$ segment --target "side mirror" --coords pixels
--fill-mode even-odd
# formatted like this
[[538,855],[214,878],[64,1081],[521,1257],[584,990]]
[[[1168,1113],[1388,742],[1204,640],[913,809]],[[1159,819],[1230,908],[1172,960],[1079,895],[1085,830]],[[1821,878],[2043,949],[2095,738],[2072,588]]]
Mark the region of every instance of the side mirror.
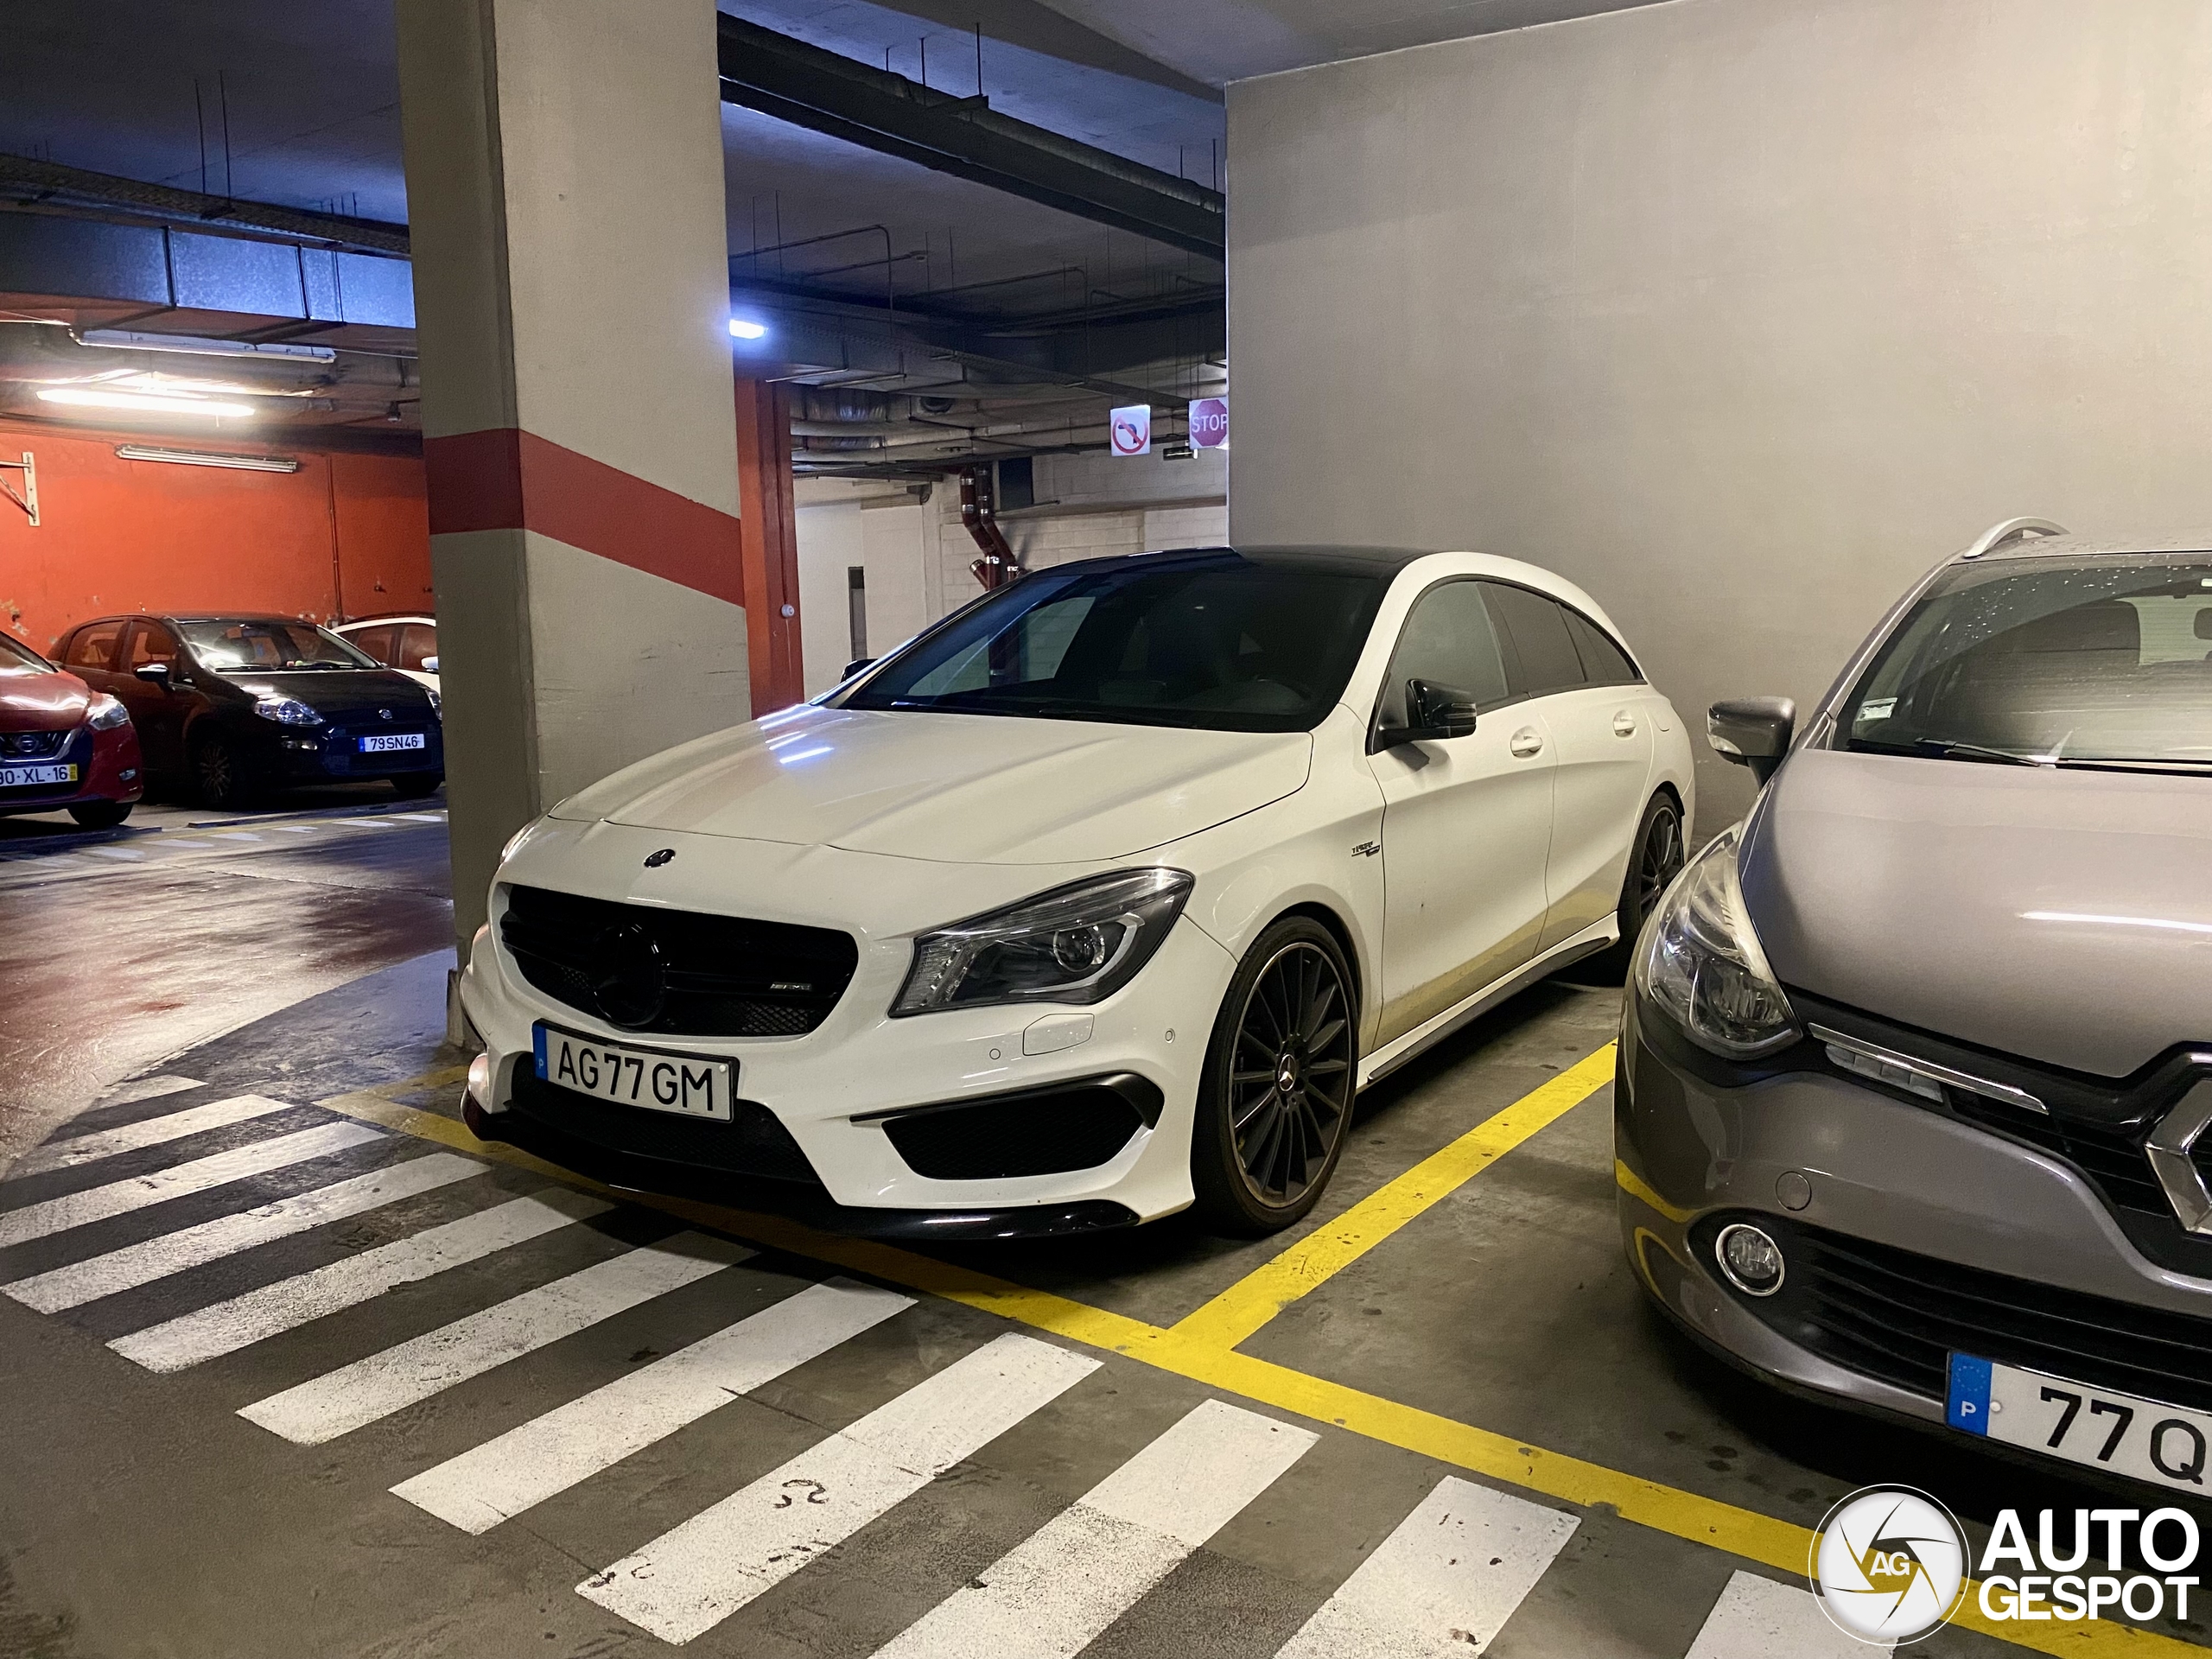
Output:
[[854,659],[847,664],[840,678],[849,679],[870,666],[877,659],[874,658],[862,658]]
[[422,658],[420,666],[421,671],[435,674],[439,671],[439,658],[434,654]]
[[162,662],[151,662],[138,666],[133,671],[135,677],[166,690],[171,686],[172,671],[169,664]]
[[1718,702],[1710,707],[1707,721],[1708,743],[1722,758],[1750,768],[1762,785],[1770,778],[1788,753],[1794,734],[1795,707],[1793,700],[1782,697],[1756,697]]
[[1477,711],[1472,694],[1417,677],[1407,681],[1405,697],[1408,723],[1402,727],[1382,727],[1376,734],[1378,750],[1421,741],[1450,740],[1471,734],[1477,728]]

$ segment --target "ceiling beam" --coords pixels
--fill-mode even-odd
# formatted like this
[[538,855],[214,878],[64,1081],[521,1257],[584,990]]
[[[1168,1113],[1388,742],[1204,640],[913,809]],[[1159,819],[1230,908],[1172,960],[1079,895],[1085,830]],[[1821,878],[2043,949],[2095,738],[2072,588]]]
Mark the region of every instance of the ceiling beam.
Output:
[[725,14],[718,16],[718,54],[723,99],[827,135],[975,181],[1217,262],[1225,258],[1224,197],[1214,190],[999,113],[982,97],[957,98]]

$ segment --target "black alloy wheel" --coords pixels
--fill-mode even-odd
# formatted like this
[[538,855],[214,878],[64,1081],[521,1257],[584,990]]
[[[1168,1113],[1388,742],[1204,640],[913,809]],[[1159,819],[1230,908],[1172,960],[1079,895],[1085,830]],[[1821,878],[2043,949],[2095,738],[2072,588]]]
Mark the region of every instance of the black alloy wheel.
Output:
[[1201,1215],[1219,1230],[1247,1236],[1274,1231],[1302,1217],[1319,1198],[1343,1149],[1354,1102],[1358,1019],[1351,973],[1336,938],[1312,918],[1294,916],[1269,928],[1247,955],[1230,986],[1210,1044],[1192,1146],[1192,1173]]
[[429,772],[395,776],[389,779],[399,798],[404,799],[421,799],[433,794],[444,781],[442,772]]
[[1669,795],[1656,795],[1646,809],[1633,844],[1617,914],[1620,940],[1593,960],[1607,976],[1618,975],[1624,981],[1632,963],[1636,939],[1663,893],[1683,868],[1686,855],[1683,825],[1680,810]]
[[71,805],[66,810],[78,825],[86,830],[98,830],[118,827],[129,817],[133,809],[133,804],[99,800]]
[[211,809],[236,809],[248,804],[257,792],[251,775],[232,746],[222,736],[210,734],[194,746],[193,772],[201,804]]

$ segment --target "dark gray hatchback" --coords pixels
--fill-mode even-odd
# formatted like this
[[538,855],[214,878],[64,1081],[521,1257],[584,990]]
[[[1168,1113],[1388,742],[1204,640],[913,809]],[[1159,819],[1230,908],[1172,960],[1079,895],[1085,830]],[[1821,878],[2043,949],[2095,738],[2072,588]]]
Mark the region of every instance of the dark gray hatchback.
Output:
[[1630,1261],[1656,1302],[1702,1341],[1773,1381],[2182,1491],[2202,1491],[2212,1433],[2212,556],[2202,543],[2089,545],[2040,520],[2010,521],[1929,575],[1876,630],[1802,728],[1783,700],[1716,704],[1712,741],[1766,781],[1751,816],[1694,858],[1641,933],[1625,1011],[1616,1109],[1619,1212]]

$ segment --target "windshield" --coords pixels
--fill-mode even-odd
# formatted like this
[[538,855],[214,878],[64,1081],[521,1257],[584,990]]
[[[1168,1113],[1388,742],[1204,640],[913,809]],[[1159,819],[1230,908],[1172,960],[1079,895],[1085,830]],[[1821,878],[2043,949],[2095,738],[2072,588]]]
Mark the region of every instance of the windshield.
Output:
[[2017,560],[1948,570],[1888,639],[1839,713],[1837,742],[1851,750],[1921,754],[1961,760],[2212,769],[2212,554],[2170,557],[2112,556],[2093,561]]
[[201,664],[218,672],[361,669],[378,667],[373,659],[327,632],[308,622],[255,620],[186,621],[177,626]]
[[1342,695],[1389,581],[1388,573],[1323,558],[1241,555],[1226,550],[1040,570],[920,636],[837,702],[861,709],[948,711],[1260,732],[1310,730]]
[[27,669],[41,671],[53,671],[53,665],[26,645],[3,633],[0,633],[0,671]]

